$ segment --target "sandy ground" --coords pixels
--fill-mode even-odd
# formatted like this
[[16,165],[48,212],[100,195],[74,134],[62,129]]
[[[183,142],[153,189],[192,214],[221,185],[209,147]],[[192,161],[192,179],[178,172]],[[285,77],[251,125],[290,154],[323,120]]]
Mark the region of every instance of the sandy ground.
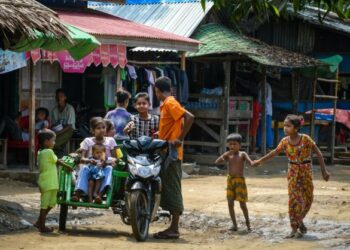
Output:
[[[305,222],[309,229],[309,233],[301,239],[285,240],[284,236],[289,232],[289,221],[287,215],[287,186],[285,168],[277,168],[251,169],[247,171],[247,180],[249,199],[248,207],[250,215],[253,232],[247,233],[243,222],[243,216],[237,203],[236,210],[239,226],[239,232],[231,233],[227,229],[231,226],[225,196],[225,176],[196,176],[183,180],[183,191],[186,209],[181,221],[181,240],[159,241],[150,238],[147,242],[139,243],[133,239],[130,227],[123,224],[118,216],[113,214],[111,210],[104,210],[80,208],[69,212],[68,230],[63,233],[57,232],[57,222],[59,209],[55,208],[48,218],[49,224],[53,225],[56,229],[54,233],[50,235],[39,234],[30,224],[35,220],[38,212],[40,194],[35,186],[29,184],[2,179],[0,181],[0,203],[5,203],[0,209],[0,223],[4,232],[7,229],[13,231],[0,235],[0,249],[117,249],[256,249],[350,249],[350,166],[333,166],[328,168],[332,174],[332,180],[327,183],[321,180],[319,171],[315,171],[315,200]],[[167,227],[166,222],[162,221],[151,224],[150,234]],[[11,207],[12,214],[4,214],[5,206]],[[7,221],[13,217],[17,217],[17,223]]]

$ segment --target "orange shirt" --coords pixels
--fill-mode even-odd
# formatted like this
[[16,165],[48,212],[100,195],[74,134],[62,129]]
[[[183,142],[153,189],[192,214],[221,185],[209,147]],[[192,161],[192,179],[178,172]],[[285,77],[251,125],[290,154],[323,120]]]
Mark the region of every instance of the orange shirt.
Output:
[[[159,138],[165,140],[169,141],[177,139],[181,134],[183,126],[183,115],[185,114],[185,110],[180,104],[173,96],[170,96],[165,99],[163,104],[160,107],[160,113],[159,134]],[[178,149],[178,159],[181,160],[183,159],[183,149],[181,145]]]

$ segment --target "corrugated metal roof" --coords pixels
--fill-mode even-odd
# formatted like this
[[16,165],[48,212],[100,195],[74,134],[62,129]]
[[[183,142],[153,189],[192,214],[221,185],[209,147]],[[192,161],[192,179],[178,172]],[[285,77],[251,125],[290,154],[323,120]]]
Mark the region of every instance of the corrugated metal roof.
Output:
[[[289,6],[288,9],[289,13],[298,17],[312,24],[324,27],[344,33],[347,33],[347,35],[350,35],[350,20],[348,19],[344,21],[343,21],[337,17],[335,13],[329,13],[322,21],[322,23],[319,19],[319,9],[315,7],[310,6],[306,6],[304,10],[294,13],[294,12],[291,6]],[[325,12],[325,10],[320,9],[320,13],[321,11],[321,17]]]
[[[92,13],[77,11],[57,10],[60,19],[64,22],[75,26],[91,34],[99,36],[98,39],[102,42],[101,37],[111,37],[118,38],[122,40],[129,40],[130,42],[133,40],[143,42],[140,44],[146,44],[146,42],[150,42],[154,44],[159,44],[159,48],[167,48],[174,49],[186,46],[188,50],[197,50],[199,42],[192,39],[167,32],[151,27],[113,16],[98,12],[92,11]],[[138,46],[140,46],[139,42]]]
[[194,1],[175,3],[138,4],[128,4],[122,5],[110,3],[104,3],[89,1],[88,4],[88,8],[98,10],[116,16],[139,23],[156,28],[179,35],[187,37],[190,37],[194,31],[204,18],[209,11],[213,6],[213,2],[207,2],[205,11],[204,12],[199,1]]
[[211,23],[209,24],[201,25],[192,37],[202,42],[197,52],[186,52],[187,57],[203,57],[215,55],[234,54],[243,56],[263,65],[280,67],[285,68],[302,68],[317,65],[322,65],[322,63],[316,59],[300,54],[289,51],[276,46],[270,46],[258,40],[241,35],[218,24]]

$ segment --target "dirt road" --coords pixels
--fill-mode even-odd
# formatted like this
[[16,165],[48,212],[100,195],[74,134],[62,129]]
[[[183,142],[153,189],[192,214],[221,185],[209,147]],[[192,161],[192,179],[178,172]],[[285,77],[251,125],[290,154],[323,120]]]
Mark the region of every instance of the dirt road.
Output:
[[[225,196],[225,176],[194,176],[183,181],[183,191],[186,210],[181,221],[181,230],[182,236],[180,240],[164,241],[157,241],[151,238],[146,243],[138,243],[133,239],[130,227],[123,225],[119,217],[113,214],[110,210],[80,209],[69,212],[68,230],[63,233],[56,232],[50,235],[41,235],[32,227],[27,224],[34,221],[37,215],[40,195],[35,187],[29,184],[0,179],[0,224],[15,231],[0,235],[0,249],[117,249],[231,249],[350,249],[350,166],[335,166],[330,168],[332,175],[332,180],[327,183],[321,180],[319,172],[315,170],[315,201],[305,222],[309,229],[309,233],[302,239],[285,240],[283,237],[289,232],[289,223],[287,215],[287,186],[285,168],[275,169],[267,168],[247,171],[247,180],[249,199],[248,207],[250,214],[253,232],[247,234],[243,221],[243,216],[237,203],[236,210],[240,227],[237,233],[229,232],[230,223]],[[49,215],[49,223],[57,229],[58,207]],[[151,225],[151,234],[168,226],[162,222],[158,222]],[[2,215],[5,206],[13,208],[13,214]],[[5,223],[13,217],[17,217],[17,223]],[[19,227],[23,230],[16,231]]]

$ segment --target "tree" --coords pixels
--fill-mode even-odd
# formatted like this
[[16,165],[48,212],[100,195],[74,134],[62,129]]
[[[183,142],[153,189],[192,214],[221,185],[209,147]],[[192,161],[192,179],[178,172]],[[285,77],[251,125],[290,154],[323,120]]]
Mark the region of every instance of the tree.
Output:
[[[321,21],[331,12],[336,13],[340,19],[345,19],[350,17],[350,0],[213,0],[216,7],[220,9],[224,9],[229,12],[234,22],[237,22],[250,17],[255,16],[258,20],[262,21],[267,19],[271,14],[275,16],[279,17],[283,15],[287,12],[288,8],[294,9],[295,12],[302,10],[307,6],[316,6],[319,10],[319,17]],[[201,3],[204,9],[207,0],[201,0]]]

